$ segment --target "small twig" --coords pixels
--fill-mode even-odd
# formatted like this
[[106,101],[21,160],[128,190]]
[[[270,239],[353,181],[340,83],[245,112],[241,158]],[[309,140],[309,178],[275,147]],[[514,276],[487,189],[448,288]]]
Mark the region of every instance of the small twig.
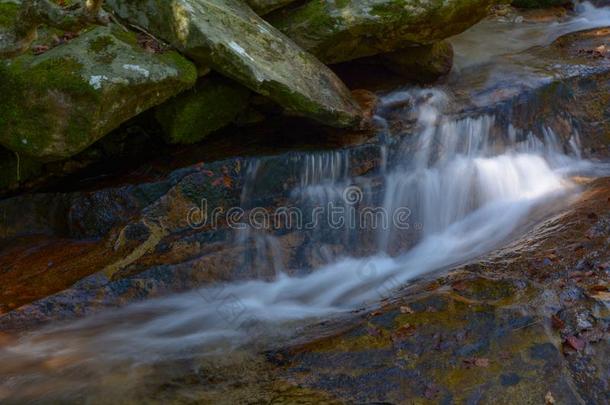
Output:
[[129,32],[129,30],[123,23],[119,21],[114,14],[115,13],[108,13],[109,16],[113,23],[121,27],[125,32]]
[[144,34],[150,38],[163,45],[166,47],[170,47],[171,45],[162,40],[161,40],[142,27],[134,24],[132,24],[130,22],[129,26],[138,31],[139,31]]

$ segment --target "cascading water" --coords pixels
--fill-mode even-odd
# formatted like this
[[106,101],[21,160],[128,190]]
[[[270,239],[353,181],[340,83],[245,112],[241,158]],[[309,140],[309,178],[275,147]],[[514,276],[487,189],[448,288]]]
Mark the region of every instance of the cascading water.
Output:
[[[16,344],[2,348],[2,373],[8,375],[26,360],[32,364],[46,364],[54,359],[67,359],[78,367],[91,367],[102,374],[118,364],[139,364],[213,353],[243,344],[255,337],[273,336],[278,327],[295,320],[315,319],[373,304],[410,279],[432,271],[466,261],[489,251],[505,241],[523,224],[532,208],[568,191],[573,187],[568,178],[573,166],[583,168],[579,157],[566,155],[552,133],[547,130],[541,140],[530,134],[520,134],[511,127],[502,137],[494,133],[494,117],[488,116],[451,120],[439,113],[449,99],[440,91],[419,90],[390,95],[382,101],[382,106],[399,97],[408,97],[416,109],[418,136],[405,141],[388,163],[387,173],[383,175],[383,209],[389,213],[405,206],[411,212],[410,224],[420,223],[422,232],[413,248],[394,257],[388,255],[389,247],[404,231],[392,227],[365,231],[377,233],[378,254],[363,258],[343,258],[301,277],[293,277],[280,273],[272,281],[256,280],[218,286],[169,297],[152,300],[62,326],[25,335]],[[348,179],[348,160],[337,153],[306,156],[301,181],[294,193],[304,199],[306,206],[341,200],[344,189],[358,179]],[[2,384],[33,384],[41,375],[34,373],[17,382],[13,380]],[[251,178],[255,181],[257,168],[253,165]],[[268,239],[262,249],[269,252]]]
[[[271,232],[249,228],[238,230],[234,240],[239,245],[253,245],[244,254],[244,264],[270,270],[257,274],[261,279],[212,286],[181,294],[150,300],[69,323],[28,333],[0,349],[0,397],[9,392],[16,400],[50,394],[63,399],[94,389],[96,376],[116,375],[117,370],[127,370],[122,376],[138,379],[137,370],[164,362],[222,353],[255,340],[265,342],[292,332],[295,321],[308,323],[376,303],[413,278],[470,260],[486,253],[506,242],[527,225],[533,209],[557,200],[576,189],[570,180],[571,175],[592,169],[591,164],[580,158],[578,133],[568,140],[560,141],[550,128],[539,128],[537,134],[498,124],[496,117],[488,115],[455,119],[442,115],[443,110],[452,100],[438,89],[396,91],[382,98],[378,117],[381,161],[377,172],[370,176],[351,177],[350,156],[346,151],[300,154],[301,176],[289,196],[304,211],[333,204],[358,219],[366,209],[377,205],[387,217],[386,226],[356,227],[333,227],[323,222],[309,232],[309,243],[324,251],[324,265],[297,277],[285,271],[279,237]],[[405,115],[404,119],[416,119],[414,134],[393,145],[387,140],[400,138],[386,121],[399,111]],[[251,164],[241,203],[249,207],[259,177],[260,161]],[[369,235],[374,242],[373,254],[364,254],[360,244],[362,234]],[[585,9],[582,16],[597,25],[607,23]],[[347,247],[338,254],[324,248],[338,242]],[[356,185],[359,194],[355,200],[347,198]],[[563,24],[558,32],[564,32],[568,24]]]

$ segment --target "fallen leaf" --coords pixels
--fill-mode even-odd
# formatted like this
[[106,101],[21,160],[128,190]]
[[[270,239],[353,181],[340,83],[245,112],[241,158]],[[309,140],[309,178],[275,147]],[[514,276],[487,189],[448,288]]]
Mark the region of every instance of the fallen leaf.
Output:
[[563,329],[565,326],[565,322],[556,315],[552,315],[551,320],[552,325],[554,329],[559,330]]
[[486,368],[489,367],[489,359],[485,358],[476,358],[474,362],[474,364],[478,367],[482,367]]
[[409,324],[405,324],[399,328],[392,334],[392,338],[398,340],[403,339],[408,336],[412,335],[415,331],[415,327]]
[[580,339],[575,336],[570,336],[566,338],[566,343],[575,350],[579,351],[585,348],[585,342],[581,339]]
[[549,391],[548,391],[545,396],[545,403],[546,405],[550,405],[555,404],[555,400],[551,392]]
[[49,46],[43,45],[37,45],[32,47],[32,51],[35,55],[39,55],[44,53],[48,51],[50,48]]

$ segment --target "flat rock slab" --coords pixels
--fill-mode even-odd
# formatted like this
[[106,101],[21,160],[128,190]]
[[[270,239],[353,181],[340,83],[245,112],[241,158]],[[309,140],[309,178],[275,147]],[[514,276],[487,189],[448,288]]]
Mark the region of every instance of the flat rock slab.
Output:
[[194,85],[196,78],[195,66],[175,52],[153,54],[139,47],[134,34],[124,32],[119,27],[97,27],[66,44],[52,49],[38,56],[26,55],[0,63],[0,92],[3,96],[0,102],[0,143],[12,151],[47,161],[68,158],[78,153],[129,119]]
[[304,51],[291,40],[262,19],[245,4],[235,0],[180,0],[169,2],[162,0],[155,1],[139,0],[111,0],[107,3],[123,18],[142,27],[170,43],[201,66],[210,66],[215,70],[276,101],[289,112],[311,118],[331,126],[346,127],[357,125],[361,118],[359,108],[353,100],[349,91],[333,72],[311,55]]

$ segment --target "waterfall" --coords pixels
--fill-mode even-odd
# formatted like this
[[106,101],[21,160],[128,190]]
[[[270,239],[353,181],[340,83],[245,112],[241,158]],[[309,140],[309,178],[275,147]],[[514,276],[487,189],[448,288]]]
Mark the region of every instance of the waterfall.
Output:
[[[47,361],[57,356],[83,359],[84,364],[108,363],[113,359],[138,363],[216,352],[273,334],[278,323],[329,316],[378,302],[415,277],[472,259],[500,245],[525,224],[532,209],[565,193],[574,187],[569,179],[570,174],[587,164],[578,158],[576,134],[565,148],[549,128],[538,137],[510,127],[498,135],[494,117],[486,115],[455,120],[442,115],[442,110],[449,100],[441,91],[415,90],[382,98],[382,110],[402,99],[411,102],[410,113],[417,117],[416,134],[406,138],[381,173],[381,208],[388,212],[409,208],[408,228],[389,227],[372,230],[338,229],[343,236],[356,232],[370,232],[376,235],[377,253],[363,257],[330,257],[331,262],[300,277],[284,274],[278,239],[266,233],[254,234],[249,230],[243,231],[237,241],[254,237],[257,256],[250,260],[264,260],[273,268],[272,277],[225,284],[136,304],[22,337],[18,344],[1,349],[2,371],[10,373],[11,364],[27,359]],[[349,207],[351,203],[346,193],[354,183],[367,184],[362,180],[349,178],[349,155],[343,152],[320,152],[302,155],[300,180],[291,195],[302,204],[301,209],[333,202]],[[391,247],[405,235],[414,232],[418,235],[406,251]],[[256,182],[259,165],[255,163],[250,168],[247,181]],[[256,184],[246,184],[243,198],[248,199]],[[362,196],[372,190],[363,185],[358,201],[373,202]],[[322,237],[313,230],[313,239],[322,244]]]

